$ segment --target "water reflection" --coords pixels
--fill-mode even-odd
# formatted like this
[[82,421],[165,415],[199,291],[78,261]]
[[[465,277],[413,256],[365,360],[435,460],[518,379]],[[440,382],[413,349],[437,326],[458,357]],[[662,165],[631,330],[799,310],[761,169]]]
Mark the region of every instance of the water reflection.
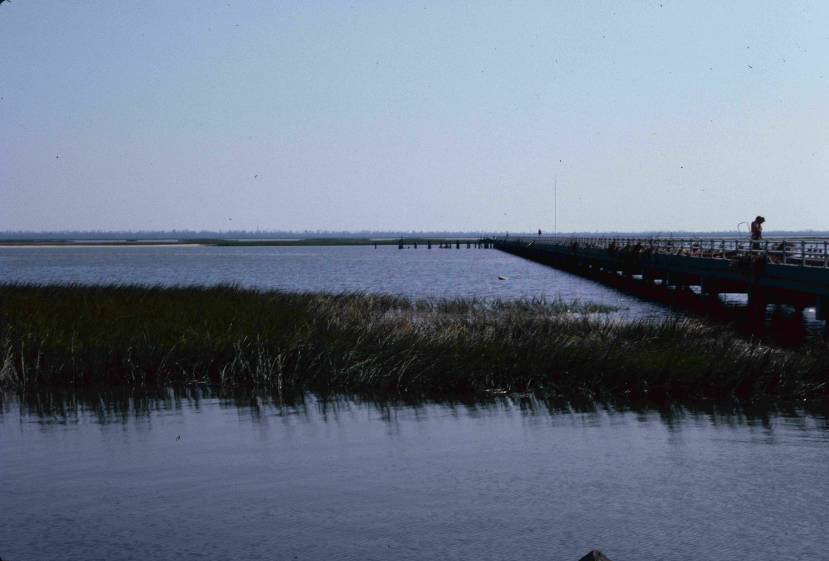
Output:
[[829,429],[829,404],[823,401],[805,402],[764,402],[748,404],[736,401],[702,401],[677,403],[661,401],[614,401],[584,398],[574,399],[518,393],[495,397],[463,395],[442,400],[380,396],[343,395],[321,396],[310,393],[278,396],[248,391],[226,392],[209,386],[195,385],[147,390],[112,390],[97,392],[40,391],[36,392],[0,392],[0,418],[7,420],[15,411],[21,420],[25,418],[43,425],[77,425],[87,418],[98,424],[125,424],[154,416],[180,413],[184,410],[198,413],[205,402],[217,405],[220,409],[237,412],[239,419],[254,423],[266,423],[272,418],[294,418],[324,423],[337,423],[361,413],[393,426],[403,417],[419,421],[435,416],[473,419],[496,416],[558,419],[574,418],[584,425],[596,425],[631,420],[645,424],[657,421],[670,431],[677,431],[689,423],[707,423],[714,427],[757,427],[769,430],[782,423],[789,429],[811,431]]
[[658,403],[574,400],[519,394],[477,399],[466,396],[438,401],[381,397],[297,395],[289,398],[245,392],[223,393],[208,387],[190,386],[145,392],[53,393],[7,394],[0,398],[0,557],[17,561],[49,559],[231,559],[475,559],[479,561],[577,559],[593,546],[603,549],[611,559],[666,560],[752,558],[762,559],[817,558],[829,548],[829,515],[814,500],[829,493],[824,475],[829,456],[826,410],[814,404]]

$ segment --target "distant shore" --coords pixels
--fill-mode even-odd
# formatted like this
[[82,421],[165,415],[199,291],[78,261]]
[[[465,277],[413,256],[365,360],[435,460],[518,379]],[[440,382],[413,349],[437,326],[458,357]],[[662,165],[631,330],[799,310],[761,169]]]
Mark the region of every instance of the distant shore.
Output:
[[21,247],[40,247],[51,248],[74,247],[188,247],[211,246],[221,247],[282,246],[397,246],[402,240],[408,245],[416,243],[426,246],[430,242],[436,245],[444,242],[469,241],[478,239],[477,237],[427,238],[412,237],[398,238],[321,238],[281,239],[266,240],[258,239],[199,239],[167,240],[17,240],[6,240],[0,239],[0,248]]
[[[401,240],[408,243],[433,243],[475,240],[507,235],[505,231],[467,232],[449,231],[300,231],[195,230],[93,231],[7,231],[0,232],[0,247],[23,246],[58,246],[63,247],[152,245],[235,246],[348,245],[395,245]],[[641,231],[637,232],[599,231],[557,232],[559,237],[639,237],[643,238],[664,237],[691,238],[739,238],[748,236],[747,231],[675,231],[671,232]],[[829,231],[802,230],[798,231],[769,231],[763,232],[766,238],[785,237],[829,237]],[[535,230],[525,232],[511,231],[507,234],[511,237],[533,237],[537,235]],[[545,230],[542,235],[549,236],[553,233]]]
[[47,243],[0,243],[0,248],[8,249],[11,248],[19,248],[23,249],[30,248],[43,248],[47,249],[66,248],[96,248],[119,247],[133,247],[137,248],[156,247],[168,247],[172,248],[193,247],[198,247],[204,244],[179,243],[181,242],[169,243],[154,243],[150,242],[144,243],[99,243],[95,242],[65,243],[57,243],[49,242]]
[[162,288],[131,286],[40,286],[8,284],[0,286],[0,386],[21,390],[48,388],[159,387],[174,384],[207,384],[226,388],[245,387],[268,391],[373,392],[436,396],[463,393],[543,392],[554,395],[603,395],[634,398],[824,398],[829,390],[829,351],[820,340],[792,351],[737,337],[729,328],[691,319],[623,322],[608,320],[609,307],[573,302],[483,302],[472,300],[412,300],[387,296],[264,292],[221,286],[206,288]]

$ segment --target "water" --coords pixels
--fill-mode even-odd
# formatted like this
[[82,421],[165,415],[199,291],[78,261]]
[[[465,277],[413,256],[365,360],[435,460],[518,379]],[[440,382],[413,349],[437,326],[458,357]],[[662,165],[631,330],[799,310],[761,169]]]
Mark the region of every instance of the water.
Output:
[[18,247],[0,248],[0,282],[18,281],[40,283],[135,283],[167,285],[234,283],[247,287],[304,291],[356,291],[393,294],[411,297],[465,297],[509,299],[538,298],[591,301],[621,308],[627,317],[664,317],[668,312],[662,307],[639,300],[585,279],[495,250],[471,249],[398,249],[393,246],[304,247],[122,247]]
[[309,395],[294,405],[283,406],[261,399],[224,400],[195,391],[184,396],[169,392],[156,399],[118,399],[111,396],[68,402],[55,401],[55,396],[38,395],[23,403],[7,399],[0,408],[0,557],[14,561],[85,560],[295,559],[300,560],[573,560],[598,546],[614,561],[825,559],[829,547],[826,467],[829,462],[829,422],[822,412],[796,410],[750,412],[728,409],[619,410],[588,403],[580,406],[512,396],[481,403],[380,404],[342,398],[324,403]]
[[[0,557],[13,561],[40,560],[216,559],[359,560],[381,559],[574,560],[596,546],[614,560],[825,559],[829,548],[826,465],[829,461],[829,424],[824,412],[795,410],[748,412],[725,409],[619,410],[590,404],[572,405],[511,396],[482,403],[385,404],[341,398],[326,403],[310,395],[294,405],[278,405],[261,398],[232,400],[194,391],[137,399],[109,395],[68,401],[46,394],[0,400]],[[0,248],[0,281],[158,284],[171,285],[234,283],[247,287],[304,290],[380,292],[415,297],[445,297],[578,299],[619,306],[628,317],[662,317],[667,311],[586,280],[494,250],[398,250],[393,247],[116,247],[108,248]]]

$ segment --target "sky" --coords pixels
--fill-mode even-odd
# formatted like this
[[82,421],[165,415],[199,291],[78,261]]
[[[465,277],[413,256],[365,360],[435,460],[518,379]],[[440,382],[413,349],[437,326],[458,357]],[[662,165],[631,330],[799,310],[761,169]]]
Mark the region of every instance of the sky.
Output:
[[829,2],[680,2],[668,0],[641,2],[339,2],[209,1],[13,0],[0,4],[0,230],[164,230],[169,229],[567,231],[726,231],[763,213],[768,230],[829,229]]

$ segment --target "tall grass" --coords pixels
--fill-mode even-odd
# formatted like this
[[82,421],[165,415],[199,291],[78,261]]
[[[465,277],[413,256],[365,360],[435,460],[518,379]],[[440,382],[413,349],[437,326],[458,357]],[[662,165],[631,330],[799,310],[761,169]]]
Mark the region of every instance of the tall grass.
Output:
[[164,288],[129,286],[43,286],[0,284],[0,385],[24,390],[42,387],[155,387],[183,383],[203,383],[229,388],[259,388],[278,393],[298,390],[443,394],[500,389],[518,391],[544,390],[550,393],[618,394],[634,397],[659,395],[712,397],[773,395],[803,397],[827,392],[829,356],[825,345],[817,342],[796,351],[773,348],[761,343],[738,338],[729,329],[689,319],[625,322],[603,318],[610,309],[595,305],[555,301],[488,302],[472,300],[411,300],[389,296],[264,292],[222,286],[209,288]]

